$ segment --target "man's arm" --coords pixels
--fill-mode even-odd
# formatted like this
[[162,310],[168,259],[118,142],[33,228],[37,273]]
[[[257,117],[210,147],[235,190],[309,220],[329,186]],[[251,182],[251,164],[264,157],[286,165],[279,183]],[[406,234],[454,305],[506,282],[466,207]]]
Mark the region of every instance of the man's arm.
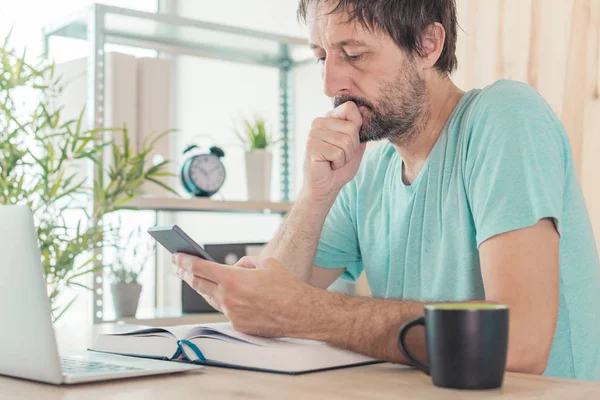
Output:
[[[283,336],[319,340],[387,361],[407,363],[397,347],[397,336],[400,326],[424,313],[424,303],[351,297],[314,288],[295,279],[274,259],[262,260],[261,268],[249,269],[218,265],[192,256],[178,255],[175,260],[181,277],[200,293],[209,296],[227,316],[237,330],[250,334],[274,337]],[[482,271],[487,301],[509,305],[510,311],[507,370],[540,374],[545,370],[555,330],[558,305],[558,234],[551,220],[543,219],[533,226],[494,236],[480,246]],[[425,361],[426,351],[423,330],[415,327],[408,335],[408,346],[415,355]]]
[[559,236],[552,220],[544,219],[531,227],[510,232],[493,237],[481,244],[480,249],[481,270],[487,299],[508,305],[510,317],[509,350],[507,365],[508,370],[538,374],[543,373],[546,368],[555,332],[558,315],[559,297]]
[[345,271],[341,268],[331,269],[321,268],[313,265],[320,235],[325,220],[334,200],[314,201],[308,196],[301,195],[276,236],[262,251],[260,257],[264,258],[271,257],[278,260],[298,279],[320,288],[325,289]]
[[[554,335],[558,311],[559,236],[552,221],[545,218],[532,227],[505,233],[491,238],[480,246],[482,273],[487,301],[509,305],[510,312],[507,369],[511,371],[538,374],[543,373],[547,364]],[[323,311],[313,313],[297,326],[311,326],[307,336],[302,331],[291,332],[297,336],[322,341],[388,361],[407,363],[397,347],[397,336],[400,325],[424,314],[424,303],[418,303],[346,297],[333,293],[313,293],[317,297],[308,309]],[[408,338],[408,347],[418,358],[425,359],[426,351],[423,330],[419,331],[415,328],[410,331]]]
[[362,117],[356,105],[351,102],[346,102],[330,112],[326,117],[315,119],[308,137],[304,167],[305,178],[298,200],[281,228],[274,238],[263,250],[260,255],[261,259],[272,257],[278,260],[298,279],[320,288],[325,289],[344,272],[344,268],[329,269],[316,267],[313,263],[324,222],[342,187],[356,175],[365,150],[366,145],[360,143],[359,132],[362,122]]

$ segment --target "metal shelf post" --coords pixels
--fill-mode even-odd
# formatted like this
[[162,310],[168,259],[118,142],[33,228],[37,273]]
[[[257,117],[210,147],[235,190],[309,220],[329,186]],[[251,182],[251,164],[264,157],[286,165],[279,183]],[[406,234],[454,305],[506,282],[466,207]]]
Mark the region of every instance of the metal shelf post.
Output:
[[291,152],[293,136],[291,127],[292,99],[292,86],[290,81],[292,64],[289,53],[289,46],[283,43],[280,47],[281,62],[279,69],[279,95],[280,123],[282,139],[281,148],[281,201],[289,201],[291,198],[291,191],[293,178],[291,173],[293,169],[293,155]]
[[[104,44],[104,14],[98,6],[94,4],[89,15],[88,26],[88,63],[87,68],[88,72],[87,77],[88,81],[87,90],[87,109],[88,130],[102,127],[104,122],[104,71],[105,67]],[[103,321],[103,270],[94,271],[93,282],[93,322],[96,323]],[[91,166],[93,173],[89,176],[97,180],[103,173],[103,169],[91,162]],[[92,204],[92,224],[101,224],[103,221],[97,221],[95,217],[97,204]],[[95,249],[95,256],[102,256],[102,249]],[[97,260],[94,265],[99,266],[102,260]]]

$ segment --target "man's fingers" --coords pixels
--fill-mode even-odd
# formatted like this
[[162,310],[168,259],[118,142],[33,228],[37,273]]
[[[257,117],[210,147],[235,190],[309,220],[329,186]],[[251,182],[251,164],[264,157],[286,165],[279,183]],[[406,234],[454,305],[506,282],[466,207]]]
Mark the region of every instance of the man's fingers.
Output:
[[309,139],[309,141],[313,141],[313,143],[309,143],[310,158],[314,161],[326,161],[331,163],[333,171],[342,168],[346,163],[346,157],[345,152],[341,148],[328,143],[320,139]]
[[217,294],[218,285],[210,280],[205,279],[193,274],[191,271],[180,268],[177,268],[177,275],[183,280],[192,288],[201,294],[215,298]]
[[363,123],[363,119],[358,107],[355,103],[351,101],[347,101],[334,109],[327,114],[328,116],[352,122],[356,127],[361,128]]
[[355,124],[349,121],[336,118],[317,118],[312,122],[312,127],[316,132],[327,131],[332,131],[338,133],[340,136],[340,141],[337,143],[333,143],[341,147],[342,143],[354,150],[358,150],[360,146],[360,138],[359,133],[360,129],[355,126]]
[[344,151],[345,157],[345,163],[348,163],[354,156],[356,152],[360,146],[359,142],[355,149],[355,145],[348,135],[342,134],[338,132],[330,131],[325,131],[320,134],[320,137],[324,142],[339,148]]
[[181,268],[192,273],[194,275],[209,280],[218,284],[228,277],[231,272],[231,266],[211,262],[198,257],[181,253],[177,253],[174,258],[177,265]]

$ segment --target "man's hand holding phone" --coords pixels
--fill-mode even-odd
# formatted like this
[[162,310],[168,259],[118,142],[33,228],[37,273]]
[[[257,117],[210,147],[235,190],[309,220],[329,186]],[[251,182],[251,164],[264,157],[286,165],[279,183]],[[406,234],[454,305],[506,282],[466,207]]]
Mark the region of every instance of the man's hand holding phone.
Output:
[[276,260],[271,258],[259,259],[247,257],[243,258],[235,265],[223,265],[185,254],[178,253],[172,258],[177,268],[177,275],[205,298],[212,307],[222,312],[231,322],[234,329],[244,333],[268,337],[282,337],[302,328],[298,319],[299,313],[309,309],[307,302],[317,301],[322,292],[296,279]]

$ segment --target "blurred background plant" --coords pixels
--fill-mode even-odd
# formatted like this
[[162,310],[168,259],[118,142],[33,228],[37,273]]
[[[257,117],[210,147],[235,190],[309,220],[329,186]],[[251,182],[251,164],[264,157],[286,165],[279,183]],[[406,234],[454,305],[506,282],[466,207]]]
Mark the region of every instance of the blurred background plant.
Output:
[[[119,210],[141,193],[141,186],[146,182],[152,182],[165,188],[176,195],[175,191],[160,181],[160,177],[172,175],[165,168],[169,159],[153,166],[149,159],[156,142],[170,131],[152,135],[143,143],[139,152],[134,152],[126,128],[83,129],[84,109],[76,120],[65,120],[61,115],[61,107],[56,106],[54,100],[64,87],[61,77],[55,75],[54,64],[43,57],[31,62],[27,59],[25,50],[21,55],[10,47],[10,34],[1,42],[0,53],[0,204],[26,204],[32,209],[38,235],[45,275],[54,321],[58,320],[76,300],[76,294],[68,299],[60,298],[67,288],[82,287],[91,290],[82,278],[102,268],[102,249],[107,246],[115,246],[118,242],[118,229],[103,226],[102,217]],[[101,172],[94,177],[91,167],[94,163]],[[117,146],[112,138],[119,136],[122,146]],[[81,165],[87,170],[82,173]]]
[[273,140],[267,128],[265,118],[258,114],[251,118],[244,118],[242,122],[243,126],[240,133],[240,129],[236,129],[235,132],[237,136],[243,144],[247,151],[266,149],[282,141],[282,139]]
[[147,262],[154,254],[156,247],[156,243],[148,233],[139,226],[135,229],[131,230],[128,234],[121,234],[123,225],[120,217],[118,218],[117,223],[114,229],[118,233],[119,241],[114,247],[114,261],[109,263],[109,267],[112,280],[116,283],[136,284],[140,284],[140,277]]

